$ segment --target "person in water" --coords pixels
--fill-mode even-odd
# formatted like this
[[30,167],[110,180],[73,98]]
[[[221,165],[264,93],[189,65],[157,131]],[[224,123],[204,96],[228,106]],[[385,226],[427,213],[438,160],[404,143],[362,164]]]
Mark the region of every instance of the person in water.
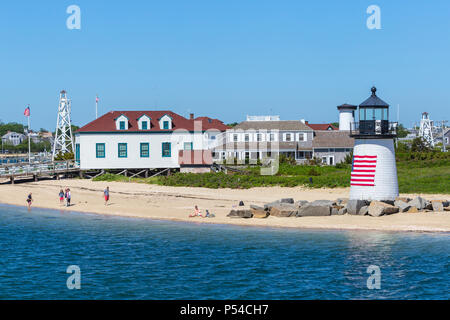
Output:
[[29,193],[29,194],[26,201],[28,205],[28,208],[29,210],[31,206],[33,201],[32,197],[32,193]]
[[60,204],[63,204],[65,196],[63,189],[60,189],[59,196]]
[[110,194],[109,189],[109,185],[104,191],[105,206],[108,205],[109,198]]
[[199,210],[197,205],[195,205],[194,209],[194,213],[188,216],[191,217],[197,217],[195,216],[204,217],[201,215],[201,211]]

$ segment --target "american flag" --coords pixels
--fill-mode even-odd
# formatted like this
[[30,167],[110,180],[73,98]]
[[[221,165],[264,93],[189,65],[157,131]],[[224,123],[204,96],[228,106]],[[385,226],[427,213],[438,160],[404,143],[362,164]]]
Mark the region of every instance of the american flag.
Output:
[[28,117],[30,116],[30,108],[28,105],[24,112],[24,115]]
[[375,186],[375,179],[377,160],[377,156],[365,155],[355,155],[353,159],[352,169],[351,174],[351,186]]

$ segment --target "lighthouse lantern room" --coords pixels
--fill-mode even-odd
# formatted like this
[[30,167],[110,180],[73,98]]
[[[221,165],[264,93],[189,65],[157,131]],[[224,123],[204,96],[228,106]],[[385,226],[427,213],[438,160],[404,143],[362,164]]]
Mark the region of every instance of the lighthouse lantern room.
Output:
[[376,87],[371,87],[372,95],[360,105],[358,110],[359,122],[356,122],[351,125],[350,134],[355,140],[351,178],[350,200],[394,200],[398,195],[398,183],[395,157],[394,140],[396,136],[397,123],[389,122],[389,105],[376,95]]

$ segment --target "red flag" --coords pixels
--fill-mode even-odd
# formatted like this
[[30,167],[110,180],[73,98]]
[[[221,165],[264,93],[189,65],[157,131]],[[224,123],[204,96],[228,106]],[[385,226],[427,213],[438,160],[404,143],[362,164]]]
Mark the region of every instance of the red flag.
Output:
[[99,101],[99,97],[97,95],[96,100],[97,104]]
[[30,116],[30,108],[28,105],[24,112],[24,115],[28,117]]

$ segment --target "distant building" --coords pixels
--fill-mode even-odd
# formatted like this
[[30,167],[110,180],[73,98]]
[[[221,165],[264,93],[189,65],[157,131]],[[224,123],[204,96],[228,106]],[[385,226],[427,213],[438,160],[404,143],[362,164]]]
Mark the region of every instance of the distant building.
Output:
[[305,124],[315,131],[332,131],[338,130],[340,129],[330,123],[318,124],[311,124],[307,121],[306,120]]
[[442,133],[442,130],[439,130],[435,136],[435,143],[443,143],[444,141],[447,151],[450,146],[450,128],[446,128],[445,130],[444,128],[444,133]]
[[[154,169],[177,168],[188,163],[180,160],[180,151],[207,150],[217,145],[221,134],[228,128],[222,121],[206,117],[200,117],[195,119],[192,113],[188,119],[171,111],[112,111],[80,128],[75,134],[75,158],[80,164],[81,169]],[[202,161],[193,164],[203,165]]]
[[9,132],[2,136],[2,143],[6,145],[11,145],[16,146],[22,143],[26,138],[27,137],[23,134],[14,132]]
[[314,157],[319,158],[323,164],[330,165],[334,165],[344,161],[346,156],[353,150],[354,144],[354,139],[349,136],[349,132],[344,131],[327,130],[323,131],[314,131],[314,138],[312,144]]

